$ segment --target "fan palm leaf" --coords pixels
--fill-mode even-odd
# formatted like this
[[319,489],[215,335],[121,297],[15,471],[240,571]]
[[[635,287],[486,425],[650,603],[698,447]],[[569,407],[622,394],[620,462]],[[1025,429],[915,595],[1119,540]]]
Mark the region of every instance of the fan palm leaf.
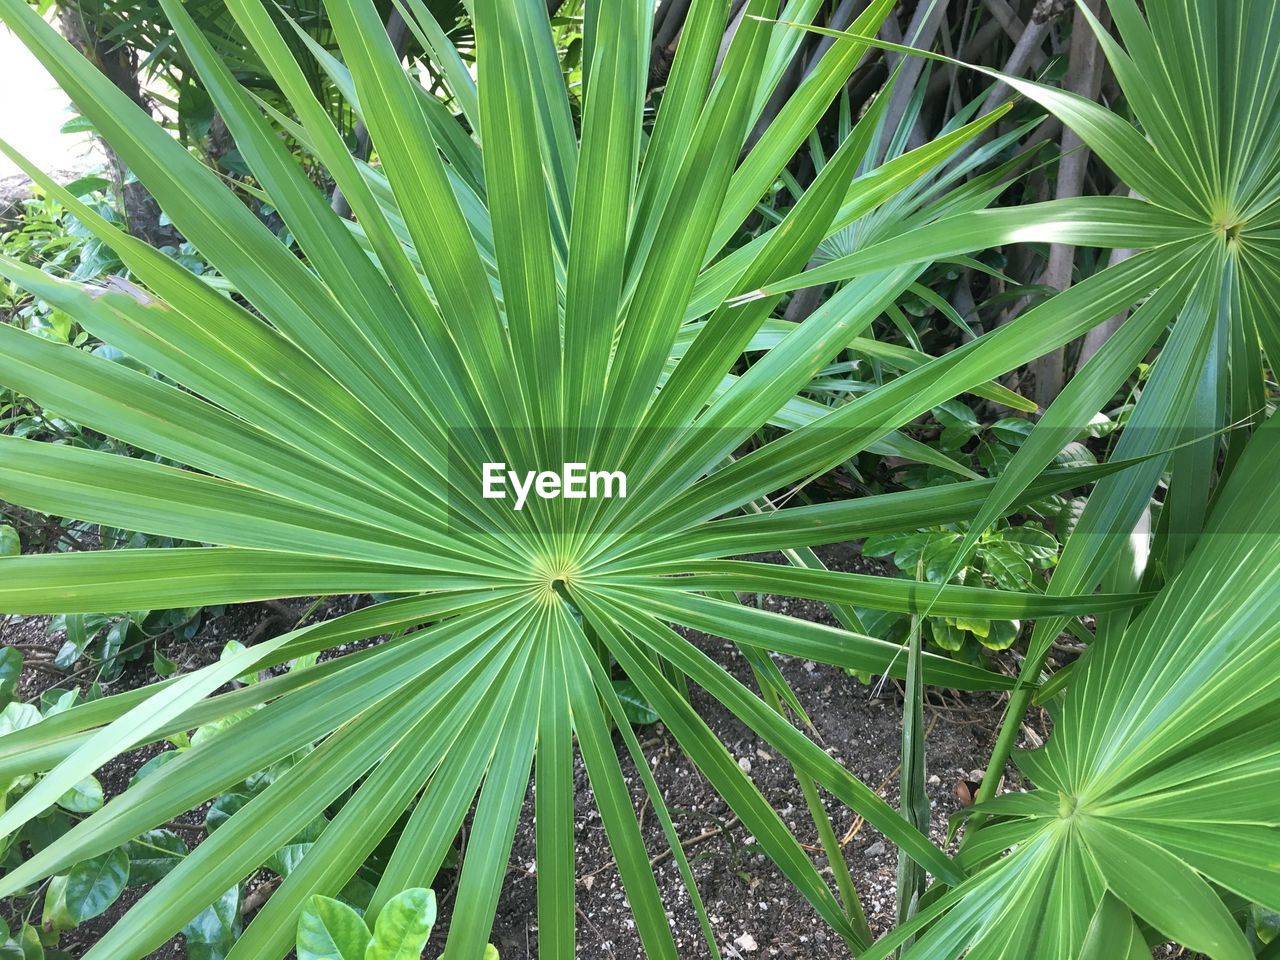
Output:
[[[470,134],[405,72],[368,0],[326,4],[343,63],[327,65],[368,124],[379,168],[351,157],[262,0],[228,0],[231,13],[292,107],[293,118],[267,113],[239,86],[177,0],[163,6],[261,187],[299,248],[271,233],[225,185],[117,92],[20,0],[0,0],[0,12],[237,294],[231,298],[105,222],[35,171],[31,173],[119,254],[141,286],[82,287],[2,259],[0,271],[162,375],[157,378],[0,326],[0,382],[90,427],[159,456],[160,463],[5,438],[0,492],[29,508],[209,545],[0,559],[0,610],[25,613],[137,609],[320,594],[390,592],[410,595],[282,636],[179,679],[78,707],[0,739],[0,771],[45,774],[0,820],[7,834],[113,755],[205,721],[257,709],[132,787],[0,881],[9,893],[163,822],[268,764],[319,743],[150,890],[89,953],[89,957],[143,957],[347,792],[355,791],[247,929],[232,958],[283,956],[307,896],[337,893],[406,810],[411,810],[369,909],[371,918],[398,890],[430,881],[474,805],[447,948],[456,960],[482,955],[531,776],[535,796],[541,955],[574,954],[573,747],[581,754],[646,954],[677,956],[608,725],[612,719],[634,759],[699,914],[702,908],[670,820],[608,680],[614,661],[635,682],[678,741],[784,874],[854,949],[868,945],[855,908],[839,904],[807,854],[672,681],[678,675],[705,688],[811,779],[860,814],[939,880],[961,885],[965,870],[784,718],[672,628],[692,626],[739,644],[902,677],[907,665],[897,644],[720,600],[727,591],[763,591],[907,612],[993,610],[1008,618],[1118,614],[1145,599],[1133,583],[1114,593],[1058,590],[1053,597],[890,580],[731,559],[770,543],[790,551],[868,532],[963,519],[984,499],[1015,503],[1098,479],[1103,470],[1030,470],[1010,496],[994,481],[971,480],[928,497],[897,495],[741,515],[864,448],[904,442],[895,431],[931,408],[1066,342],[1164,283],[1209,243],[1186,213],[1109,200],[998,214],[986,235],[1147,248],[1133,260],[839,409],[781,421],[799,390],[946,251],[971,242],[984,194],[961,195],[955,216],[914,224],[920,243],[872,243],[840,292],[735,380],[727,375],[779,302],[768,286],[800,273],[820,244],[954,153],[995,115],[857,177],[870,138],[855,128],[779,225],[717,274],[716,256],[807,135],[806,118],[827,107],[866,48],[860,39],[840,38],[741,163],[740,150],[798,42],[797,31],[766,22],[779,4],[753,0],[718,66],[726,4],[695,0],[650,137],[642,134],[648,3],[592,7],[581,130],[576,130],[541,3],[476,2],[477,82]],[[501,461],[523,471],[577,462],[628,476],[626,498],[531,501],[525,509],[480,497],[482,464]],[[349,200],[359,228],[338,218],[280,141],[274,121],[294,124]],[[397,640],[220,695],[228,680],[363,636],[400,635]],[[1007,689],[1006,676],[925,654],[923,681],[963,689]],[[771,421],[795,428],[735,460],[742,443]],[[876,0],[854,26],[873,34],[892,4]],[[795,0],[782,14],[810,18],[820,4]]]
[[[1277,355],[1275,222],[1280,178],[1280,112],[1264,89],[1279,70],[1280,13],[1273,4],[1151,3],[1109,0],[1119,42],[1085,11],[1140,126],[1086,99],[1014,77],[1001,79],[1066,122],[1138,195],[1102,215],[1121,231],[1143,219],[1170,227],[1169,248],[1179,250],[1133,315],[1046,411],[977,515],[967,546],[1113,394],[1141,358],[1169,332],[1113,455],[1146,458],[1142,467],[1100,480],[1067,544],[1048,591],[1053,594],[1165,584],[1154,605],[1132,620],[1130,611],[1100,618],[1094,650],[1051,689],[1069,688],[1055,734],[1046,749],[1017,758],[1038,790],[991,800],[1060,619],[1040,620],[980,796],[976,817],[996,820],[970,826],[962,863],[984,867],[910,923],[867,955],[880,958],[915,937],[912,958],[1115,956],[1113,942],[1147,955],[1133,918],[1213,958],[1252,955],[1213,885],[1275,909],[1275,885],[1264,880],[1280,861],[1275,803],[1274,710],[1250,682],[1237,688],[1228,679],[1241,664],[1262,664],[1276,640],[1265,613],[1277,590],[1272,503],[1258,472],[1275,451],[1275,425],[1221,437],[1218,431],[1266,418],[1262,357]],[[1024,209],[968,213],[934,225],[929,255],[942,256],[1025,236]],[[877,263],[874,248],[824,266],[823,280],[854,276]],[[1073,288],[1101,290],[1120,276],[1124,265],[1102,271]],[[1166,487],[1156,527],[1149,528],[1153,492]],[[1044,204],[1046,218],[1069,217],[1073,204]],[[798,277],[768,287],[770,293],[800,285]]]

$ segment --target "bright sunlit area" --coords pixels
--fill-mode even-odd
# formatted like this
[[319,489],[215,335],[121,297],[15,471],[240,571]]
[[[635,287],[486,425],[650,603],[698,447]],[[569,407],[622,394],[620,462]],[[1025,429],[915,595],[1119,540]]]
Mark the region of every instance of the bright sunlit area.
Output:
[[[88,134],[62,134],[60,129],[72,116],[68,99],[58,88],[52,78],[35,57],[25,48],[8,28],[0,27],[0,86],[5,102],[0,112],[0,137],[42,169],[60,174],[82,170],[97,162],[96,150]],[[0,180],[20,175],[18,167],[5,156],[0,155]]]

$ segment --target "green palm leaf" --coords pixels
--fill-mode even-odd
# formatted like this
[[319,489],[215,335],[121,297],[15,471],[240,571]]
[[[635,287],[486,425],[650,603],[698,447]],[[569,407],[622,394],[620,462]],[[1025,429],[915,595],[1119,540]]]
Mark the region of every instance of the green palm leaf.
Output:
[[[677,674],[709,690],[807,776],[854,809],[957,894],[985,887],[782,717],[668,626],[682,622],[737,641],[758,660],[768,648],[903,677],[902,648],[855,632],[795,621],[701,594],[730,590],[775,592],[905,611],[998,609],[1010,616],[1113,615],[1149,599],[1134,584],[1100,595],[1088,575],[1048,597],[882,581],[825,571],[797,549],[847,537],[849,529],[912,529],[994,498],[1003,513],[1025,495],[1140,469],[1161,444],[1096,473],[1048,471],[1030,455],[1014,486],[960,485],[928,503],[903,497],[750,516],[758,501],[879,443],[910,449],[894,432],[942,401],[990,382],[1159,288],[1190,258],[1210,257],[1198,207],[1122,201],[982,218],[991,183],[929,204],[912,197],[911,244],[889,237],[832,265],[849,284],[736,380],[729,370],[766,323],[773,303],[820,246],[946,160],[997,117],[968,124],[859,178],[872,124],[854,130],[785,219],[742,253],[712,263],[845,81],[867,45],[844,36],[740,164],[741,149],[795,46],[794,31],[767,22],[779,3],[753,0],[716,71],[725,4],[695,0],[650,139],[641,128],[649,4],[600,4],[589,32],[582,136],[576,135],[540,2],[476,2],[477,84],[452,69],[456,99],[477,129],[469,132],[404,71],[369,0],[339,0],[326,5],[343,61],[313,50],[369,126],[378,167],[351,159],[263,2],[230,0],[229,9],[293,108],[293,118],[259,110],[175,1],[163,5],[260,186],[297,240],[296,252],[270,232],[224,184],[98,75],[21,0],[0,0],[0,12],[238,296],[227,298],[162,255],[126,237],[53,184],[47,188],[123,259],[145,289],[84,289],[3,259],[0,273],[66,309],[87,327],[185,389],[1,326],[0,382],[179,467],[5,440],[0,494],[33,508],[210,545],[0,559],[0,611],[27,612],[154,608],[333,593],[398,592],[415,596],[283,637],[192,676],[73,709],[0,740],[0,767],[48,775],[0,820],[0,831],[19,827],[48,798],[113,756],[174,730],[259,705],[231,734],[204,741],[115,799],[0,881],[7,893],[157,825],[274,760],[319,743],[143,897],[88,956],[143,957],[352,786],[357,791],[246,931],[235,957],[282,957],[308,895],[337,893],[402,814],[412,808],[369,912],[436,872],[474,800],[475,829],[462,866],[448,952],[458,960],[482,955],[531,773],[535,787],[541,956],[573,956],[572,753],[575,736],[647,952],[676,955],[607,728],[622,718],[600,650],[617,662],[788,878],[854,949],[867,944],[805,851],[670,679]],[[1148,247],[1143,253],[943,358],[910,357],[901,378],[833,412],[794,411],[795,393],[920,276],[926,262],[990,243],[1045,239]],[[572,461],[629,475],[626,499],[531,501],[526,510],[480,498],[479,465],[497,460],[530,470]],[[229,676],[348,638],[423,626],[398,640],[200,703]],[[277,136],[277,122],[300,135],[349,197],[359,227],[338,218]],[[1006,689],[1008,677],[934,657],[921,657],[924,679],[964,688]],[[755,527],[774,538],[804,570],[735,561]],[[1120,164],[1150,163],[1152,147],[1100,120]],[[1262,257],[1239,264],[1240,303],[1263,303]],[[744,440],[770,422],[795,429],[725,467]],[[1172,844],[1105,828],[1094,844]],[[892,4],[877,0],[854,28],[874,34]],[[1179,322],[1193,368],[1202,328]],[[431,46],[445,42],[420,11],[408,10]],[[1093,883],[1094,867],[1072,846],[1074,875]],[[1206,565],[1207,536],[1179,576]],[[1050,848],[1048,833],[1004,862]],[[1263,177],[1250,199],[1268,197],[1275,177]],[[1252,575],[1260,558],[1228,556]]]
[[1274,880],[1280,866],[1279,819],[1274,799],[1280,780],[1280,755],[1274,735],[1280,704],[1273,666],[1280,641],[1280,539],[1275,536],[1280,506],[1263,481],[1280,450],[1280,425],[1270,422],[1258,432],[1233,474],[1195,551],[1179,574],[1128,630],[1097,640],[1076,672],[1047,747],[1016,758],[1037,789],[998,798],[977,809],[994,818],[967,845],[962,862],[976,873],[864,956],[881,959],[914,933],[910,958],[1035,956],[1076,960],[1095,924],[1119,931],[1130,912],[1166,936],[1218,960],[1254,955],[1214,886],[1276,910],[1280,896]]

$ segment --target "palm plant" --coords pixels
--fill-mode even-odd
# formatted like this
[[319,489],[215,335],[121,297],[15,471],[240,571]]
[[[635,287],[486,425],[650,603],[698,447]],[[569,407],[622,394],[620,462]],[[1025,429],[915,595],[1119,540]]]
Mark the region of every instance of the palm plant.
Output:
[[[684,697],[688,680],[707,690],[814,782],[866,818],[936,881],[919,915],[869,957],[918,935],[914,956],[1076,956],[1090,919],[1133,940],[1128,910],[1215,956],[1238,957],[1237,932],[1198,874],[1277,909],[1259,871],[1269,848],[1261,800],[1223,803],[1223,777],[1274,784],[1274,679],[1275,502],[1256,502],[1275,429],[1229,449],[1232,473],[1202,534],[1209,439],[1174,453],[1179,524],[1160,553],[1173,584],[1130,626],[1141,578],[1122,554],[1179,429],[1225,391],[1228,349],[1243,358],[1230,409],[1260,400],[1259,318],[1275,207],[1274,112],[1262,111],[1269,154],[1228,126],[1211,201],[1195,206],[1154,122],[1143,120],[1158,149],[1107,111],[1028,83],[1018,88],[1063,114],[1145,196],[984,211],[990,191],[969,191],[911,227],[802,274],[818,247],[950,156],[998,116],[993,113],[857,177],[877,125],[873,106],[780,223],[743,251],[716,259],[848,78],[892,3],[878,0],[834,43],[747,154],[738,156],[801,34],[766,18],[806,23],[821,4],[752,0],[717,70],[726,3],[695,0],[650,135],[643,123],[649,4],[589,4],[581,129],[573,122],[542,3],[475,2],[477,76],[442,54],[463,125],[404,71],[369,0],[326,4],[343,63],[324,62],[368,127],[380,168],[353,159],[262,0],[227,0],[230,12],[291,106],[293,118],[262,110],[232,77],[178,0],[162,4],[257,180],[296,238],[302,258],[269,231],[210,172],[98,75],[21,0],[0,0],[0,12],[237,294],[228,298],[30,171],[118,254],[143,287],[87,288],[2,259],[0,271],[165,377],[161,380],[0,325],[0,383],[177,466],[4,437],[0,492],[27,508],[210,545],[0,559],[0,610],[23,613],[185,606],[315,594],[389,592],[406,596],[264,642],[192,674],[76,707],[0,739],[0,775],[44,774],[0,819],[5,836],[114,755],[221,717],[251,713],[141,781],[0,880],[5,895],[128,840],[264,766],[320,742],[147,893],[87,956],[144,957],[350,789],[350,797],[246,930],[231,958],[284,956],[309,897],[336,893],[405,812],[411,810],[368,912],[368,923],[399,890],[429,883],[475,803],[447,947],[455,960],[482,956],[531,773],[536,821],[540,956],[574,955],[573,762],[576,741],[647,955],[677,956],[609,728],[615,722],[680,866],[712,954],[718,951],[670,819],[609,680],[616,662],[785,875],[860,955],[871,936],[855,896],[837,900],[804,850]],[[1079,668],[1046,760],[1028,766],[1041,791],[998,801],[958,862],[816,746],[775,707],[784,686],[765,650],[961,689],[1008,689],[1008,677],[860,634],[849,605],[909,613],[1043,619],[1010,710],[1014,731],[1061,618],[1098,614],[1099,644]],[[1026,238],[1143,248],[1145,252],[838,409],[794,412],[795,393],[919,278],[929,261]],[[1048,413],[999,479],[775,511],[768,499],[872,446],[911,451],[898,427],[1053,348],[1142,298],[1146,302]],[[810,546],[977,517],[970,535],[1026,500],[1102,478],[1048,596],[875,578],[823,570]],[[1046,470],[1063,426],[1100,407],[1179,312],[1141,409],[1166,413],[1101,468]],[[577,462],[628,476],[626,498],[533,501],[523,510],[480,498],[482,464],[501,461],[521,471]],[[848,282],[737,379],[729,374],[787,289],[835,279]],[[734,640],[759,672],[764,700],[674,631],[672,623]],[[269,116],[309,147],[349,200],[359,226],[339,219],[284,147]],[[831,603],[844,630],[738,605],[734,591],[788,594]],[[387,632],[396,639],[226,693],[215,692],[237,675]],[[1197,910],[1159,914],[1127,865],[1148,853]],[[1200,841],[1182,806],[1203,792],[1239,867]],[[1211,67],[1244,79],[1265,60],[1256,28]],[[1114,4],[1133,57],[1146,28],[1130,0]],[[771,421],[791,431],[735,459],[742,442]],[[1189,129],[1217,147],[1217,113],[1208,106]],[[731,559],[780,549],[791,567]],[[1161,29],[1185,38],[1190,25],[1161,8]],[[426,35],[435,21],[413,0],[405,10]],[[1249,588],[1222,595],[1222,564]],[[1261,0],[1240,8],[1273,30]]]
[[[1089,20],[1141,128],[1083,98],[1015,78],[1003,80],[1065,121],[1139,196],[1097,209],[1083,230],[1101,245],[1108,230],[1158,221],[1174,229],[1147,242],[1137,264],[1108,268],[1071,290],[1099,297],[1126,281],[1130,269],[1144,275],[1149,297],[1048,409],[1006,470],[965,539],[969,548],[1018,491],[1107,401],[1126,374],[1164,337],[1169,317],[1177,318],[1113,456],[1145,458],[1143,466],[1100,481],[1067,544],[1049,593],[1165,585],[1156,603],[1131,621],[1129,611],[1099,619],[1096,646],[1068,679],[1057,675],[1037,695],[1047,702],[1069,684],[1056,735],[1044,751],[1021,755],[1018,762],[1041,789],[981,805],[966,840],[965,865],[990,864],[867,956],[883,956],[930,924],[911,957],[995,956],[1146,956],[1146,945],[1132,917],[1216,958],[1252,953],[1210,885],[1275,909],[1274,870],[1277,860],[1274,751],[1239,739],[1246,730],[1274,740],[1274,699],[1229,679],[1235,669],[1274,648],[1276,635],[1260,609],[1277,601],[1273,506],[1256,472],[1274,451],[1274,426],[1222,438],[1219,432],[1269,415],[1261,357],[1280,351],[1274,314],[1278,275],[1274,226],[1280,213],[1280,111],[1263,90],[1280,67],[1273,44],[1280,33],[1280,11],[1270,4],[1149,3],[1146,18],[1133,0],[1108,0],[1124,48],[1092,16]],[[940,257],[1028,236],[1025,209],[961,215],[910,240],[924,255]],[[991,801],[1061,618],[1038,623],[978,798]],[[857,276],[875,260],[856,252],[803,281]],[[1041,204],[1044,218],[1073,217],[1074,203]],[[1157,873],[1169,887],[1157,896],[1141,877]],[[800,285],[800,277],[767,287],[771,294]],[[1000,825],[974,829],[992,813]]]

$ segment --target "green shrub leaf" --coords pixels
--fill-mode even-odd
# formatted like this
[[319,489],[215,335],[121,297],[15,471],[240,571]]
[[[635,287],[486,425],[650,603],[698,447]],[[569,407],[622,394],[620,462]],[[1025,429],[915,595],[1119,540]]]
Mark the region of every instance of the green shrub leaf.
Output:
[[402,892],[393,898],[379,911],[373,933],[373,941],[366,952],[365,960],[418,960],[435,923],[436,915],[436,902],[434,892],[424,888],[412,888]]
[[297,938],[297,960],[365,960],[373,937],[363,919],[353,908],[337,899],[316,895],[310,898],[298,921]]
[[658,719],[658,714],[646,700],[632,681],[624,679],[613,681],[612,685],[622,705],[623,711],[629,721],[634,725],[640,726],[656,723]]
[[64,809],[74,813],[91,813],[101,808],[104,801],[103,787],[95,777],[91,776],[79,782],[58,799],[57,804]]
[[188,849],[181,837],[169,830],[156,829],[147,832],[135,840],[125,844],[124,849],[130,861],[129,882],[130,886],[156,883],[170,872],[186,856]]
[[183,927],[181,931],[186,941],[188,960],[223,960],[229,954],[241,932],[240,913],[241,895],[239,885],[228,890]]
[[14,697],[17,682],[21,674],[24,661],[21,651],[7,646],[0,649],[0,706],[6,706]]
[[125,888],[129,874],[129,860],[123,849],[117,848],[95,858],[75,864],[67,876],[65,892],[66,914],[77,924],[100,915],[118,898]]

